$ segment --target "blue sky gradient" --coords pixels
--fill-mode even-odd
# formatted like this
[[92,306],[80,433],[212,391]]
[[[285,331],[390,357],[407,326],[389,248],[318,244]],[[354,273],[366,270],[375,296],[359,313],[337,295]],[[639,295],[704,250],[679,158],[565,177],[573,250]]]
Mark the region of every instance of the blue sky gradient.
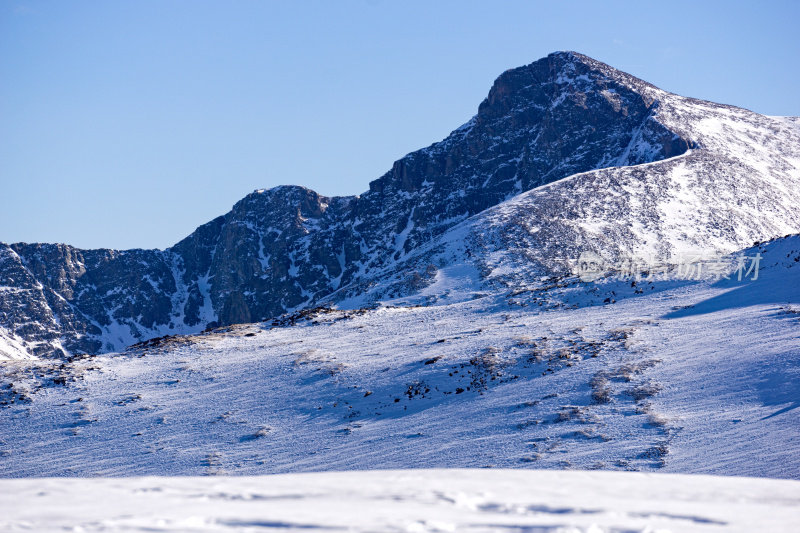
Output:
[[81,247],[146,248],[170,246],[253,190],[283,184],[304,185],[327,195],[359,194],[404,154],[439,140],[469,119],[501,71],[531,62],[557,50],[577,50],[676,93],[736,105],[771,115],[800,115],[800,41],[797,30],[800,2],[444,2],[341,1],[337,2],[175,1],[5,1],[0,9],[0,242],[65,242]]

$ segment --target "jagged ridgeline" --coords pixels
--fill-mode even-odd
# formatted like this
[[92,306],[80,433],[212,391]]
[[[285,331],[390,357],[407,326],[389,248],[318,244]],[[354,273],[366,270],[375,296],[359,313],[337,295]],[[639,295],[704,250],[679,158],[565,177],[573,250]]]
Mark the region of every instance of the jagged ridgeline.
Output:
[[439,270],[457,264],[476,271],[476,281],[494,287],[531,282],[564,267],[552,258],[576,255],[587,246],[604,254],[649,253],[664,258],[690,246],[729,252],[767,238],[799,231],[800,136],[797,120],[762,116],[745,110],[677,96],[573,51],[561,52],[499,75],[475,116],[442,141],[403,157],[360,196],[327,198],[300,186],[286,186],[252,192],[230,210],[167,250],[81,250],[62,244],[0,244],[0,349],[18,357],[119,350],[132,343],[165,334],[194,332],[216,325],[265,320],[288,311],[330,302],[368,302],[422,290],[435,280]]

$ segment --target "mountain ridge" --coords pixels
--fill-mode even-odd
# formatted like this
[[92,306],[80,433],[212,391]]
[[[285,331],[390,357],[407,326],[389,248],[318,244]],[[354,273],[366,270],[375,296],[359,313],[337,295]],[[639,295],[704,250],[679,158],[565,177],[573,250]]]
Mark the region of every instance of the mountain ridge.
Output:
[[[501,74],[479,106],[477,114],[443,140],[401,157],[361,195],[328,198],[304,187],[292,185],[254,191],[235,204],[229,212],[201,226],[166,250],[80,250],[63,244],[0,244],[0,326],[34,355],[113,351],[142,340],[167,334],[196,332],[210,326],[262,320],[320,302],[369,304],[382,298],[418,292],[433,283],[442,268],[466,264],[481,279],[521,284],[558,270],[548,257],[571,255],[590,245],[611,256],[643,252],[635,242],[644,238],[663,243],[649,251],[666,256],[683,242],[711,242],[714,252],[730,252],[756,241],[800,230],[800,221],[789,208],[797,198],[800,135],[795,121],[769,118],[738,108],[674,95],[576,52],[559,52]],[[674,203],[701,227],[694,241],[685,222],[661,213],[674,191],[685,189],[695,202]],[[768,198],[756,203],[735,186],[736,172],[755,169],[745,185]],[[736,210],[735,205],[763,207],[768,200],[766,224]],[[452,248],[452,236],[461,235],[460,251],[426,254],[425,247]],[[592,218],[615,237],[607,238],[579,224]],[[775,137],[761,153],[751,142],[753,137]],[[704,186],[717,193],[723,200],[698,193]],[[743,153],[758,152],[743,160],[730,146]],[[786,185],[785,198],[777,198],[781,185]],[[728,211],[728,217],[716,216],[714,210]],[[539,218],[548,222],[532,232]],[[623,214],[611,213],[607,201]],[[647,198],[659,198],[653,209]]]

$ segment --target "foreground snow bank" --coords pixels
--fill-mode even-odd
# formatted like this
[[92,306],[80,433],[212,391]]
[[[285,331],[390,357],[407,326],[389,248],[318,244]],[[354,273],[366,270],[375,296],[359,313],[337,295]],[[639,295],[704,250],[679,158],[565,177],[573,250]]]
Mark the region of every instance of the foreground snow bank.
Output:
[[244,477],[180,477],[32,479],[0,480],[0,531],[201,531],[336,530],[359,531],[594,531],[791,531],[800,520],[800,482],[771,479],[591,471],[439,470],[359,471]]

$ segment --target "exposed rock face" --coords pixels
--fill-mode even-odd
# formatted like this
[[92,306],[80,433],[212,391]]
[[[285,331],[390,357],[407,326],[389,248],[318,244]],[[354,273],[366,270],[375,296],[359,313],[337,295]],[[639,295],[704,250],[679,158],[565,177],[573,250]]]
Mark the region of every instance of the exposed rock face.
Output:
[[[580,54],[561,52],[500,75],[473,118],[440,142],[401,158],[361,196],[327,198],[301,187],[287,186],[252,193],[237,203],[229,213],[208,223],[168,250],[80,250],[61,244],[0,244],[0,327],[37,355],[113,350],[158,335],[199,331],[210,325],[263,320],[297,308],[359,295],[375,298],[424,289],[436,276],[437,268],[456,262],[470,262],[486,279],[499,277],[498,260],[526,273],[547,271],[546,254],[572,252],[589,242],[606,251],[637,251],[638,241],[650,239],[649,247],[668,257],[684,241],[699,245],[710,239],[716,249],[729,250],[800,226],[793,202],[798,202],[800,155],[797,123],[673,95]],[[735,183],[740,173],[749,172],[744,189]],[[747,213],[750,207],[763,209],[761,217]],[[671,216],[673,209],[682,209],[683,218]]]

